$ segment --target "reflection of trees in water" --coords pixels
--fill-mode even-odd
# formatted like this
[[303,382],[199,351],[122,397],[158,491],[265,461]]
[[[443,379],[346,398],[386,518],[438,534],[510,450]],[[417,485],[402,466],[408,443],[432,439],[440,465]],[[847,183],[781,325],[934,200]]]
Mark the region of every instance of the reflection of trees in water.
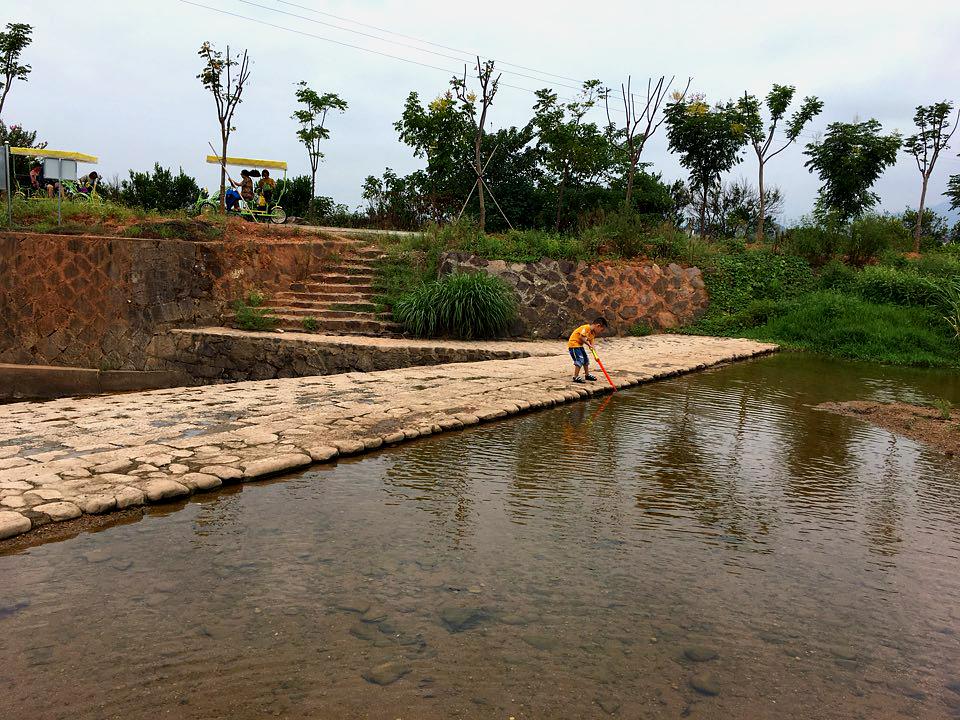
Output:
[[876,493],[874,498],[863,498],[866,503],[865,517],[866,523],[865,535],[872,551],[885,556],[892,556],[898,554],[898,546],[902,542],[903,496],[903,482],[906,478],[906,474],[902,474],[899,466],[900,454],[895,442],[889,443],[883,455],[881,470],[875,487],[871,485],[867,486]]

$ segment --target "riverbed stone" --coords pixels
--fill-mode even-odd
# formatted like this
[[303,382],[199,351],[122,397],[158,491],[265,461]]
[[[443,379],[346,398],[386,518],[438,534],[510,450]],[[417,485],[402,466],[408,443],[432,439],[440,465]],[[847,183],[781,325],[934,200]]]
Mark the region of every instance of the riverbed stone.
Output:
[[462,632],[477,626],[487,618],[487,613],[485,609],[474,606],[470,607],[448,606],[441,609],[440,616],[442,622],[449,632],[454,633]]
[[310,456],[296,453],[288,453],[244,463],[242,466],[245,480],[279,473],[308,465],[312,462]]
[[528,645],[542,651],[551,651],[559,648],[559,641],[555,636],[539,633],[527,633],[520,638]]
[[154,479],[145,483],[143,487],[144,495],[149,502],[157,502],[189,494],[190,490],[180,483],[170,479]]
[[82,513],[79,507],[72,502],[60,501],[37,505],[32,508],[34,512],[44,513],[53,521],[58,522],[73,519],[79,517]]
[[690,679],[689,683],[692,688],[704,695],[711,696],[716,696],[720,694],[721,690],[720,682],[717,676],[712,673],[696,673]]
[[19,512],[0,510],[0,540],[15,536],[31,530],[32,524],[30,520]]
[[383,686],[391,684],[401,678],[412,670],[411,666],[404,663],[392,661],[382,663],[371,668],[361,675],[368,682]]
[[222,480],[217,476],[212,474],[198,473],[187,473],[179,478],[179,482],[194,491],[207,491],[212,490],[222,485]]
[[693,645],[685,648],[683,652],[684,656],[689,660],[695,662],[705,662],[718,658],[718,652],[712,648],[702,645]]

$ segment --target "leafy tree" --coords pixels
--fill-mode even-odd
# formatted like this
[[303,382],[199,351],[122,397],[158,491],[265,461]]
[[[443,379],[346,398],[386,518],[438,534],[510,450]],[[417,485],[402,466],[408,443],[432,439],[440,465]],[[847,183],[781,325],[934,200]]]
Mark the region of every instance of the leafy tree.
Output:
[[[646,143],[655,133],[665,120],[664,115],[658,119],[660,107],[670,94],[670,89],[675,79],[673,76],[668,82],[663,75],[654,83],[652,78],[648,79],[646,97],[642,110],[638,110],[635,94],[632,91],[632,79],[629,75],[626,85],[621,83],[621,93],[623,98],[625,121],[622,130],[611,118],[609,104],[611,90],[607,88],[603,93],[608,119],[608,135],[611,141],[619,144],[627,167],[627,178],[624,205],[630,207],[632,198],[633,182],[642,152]],[[675,102],[681,101],[689,90],[693,78],[689,78],[683,93],[674,93],[673,98]]]
[[922,179],[920,200],[916,217],[916,224],[913,229],[914,245],[914,252],[919,252],[928,183],[933,172],[941,151],[949,148],[948,143],[960,123],[960,117],[950,129],[950,118],[953,105],[947,100],[927,106],[917,106],[914,119],[918,132],[904,139],[903,146],[907,153],[914,157]]
[[564,194],[568,186],[595,182],[609,169],[611,162],[611,147],[607,138],[595,123],[583,123],[583,117],[597,104],[600,80],[591,80],[584,83],[579,99],[563,104],[559,103],[557,94],[548,89],[538,90],[532,123],[537,132],[537,147],[539,158],[545,169],[546,177],[556,186],[556,212],[554,226],[556,230],[560,231]]
[[750,223],[755,227],[757,242],[764,238],[764,226],[767,215],[764,173],[766,163],[796,141],[805,126],[822,111],[823,102],[814,96],[806,97],[790,118],[786,125],[786,140],[775,150],[775,135],[779,123],[784,119],[796,92],[796,87],[775,84],[764,100],[770,119],[765,126],[761,113],[761,102],[754,96],[745,93],[739,102],[739,110],[748,140],[755,151],[758,161],[757,221]]
[[194,178],[185,174],[181,168],[175,177],[170,169],[161,167],[159,163],[155,163],[153,173],[129,171],[129,179],[121,181],[120,190],[120,199],[125,204],[149,210],[168,211],[180,210],[192,206],[199,195],[200,189]]
[[0,76],[0,114],[2,114],[5,101],[14,80],[26,81],[33,68],[28,64],[20,64],[20,55],[32,41],[31,34],[33,29],[31,25],[20,23],[8,23],[5,30],[0,33]]
[[687,99],[677,94],[664,111],[670,150],[679,153],[681,165],[689,170],[689,184],[692,192],[698,196],[699,210],[699,230],[702,235],[707,236],[707,212],[711,192],[718,186],[721,174],[728,171],[742,160],[740,152],[747,140],[737,107],[729,102],[710,107],[701,94]]
[[[30,148],[34,147],[41,149],[47,147],[47,142],[36,142],[37,131],[30,131],[17,124],[6,126],[0,119],[0,146],[8,142],[11,147],[25,147]],[[33,161],[29,158],[20,156],[11,156],[12,170],[14,177],[27,174],[29,170],[28,166]]]
[[900,217],[903,224],[913,233],[919,223],[921,230],[921,238],[928,238],[938,244],[946,243],[949,233],[948,219],[929,208],[924,208],[922,216],[919,216],[917,210],[907,207]]
[[894,163],[901,144],[900,134],[881,135],[882,126],[876,119],[863,122],[846,123],[836,122],[829,125],[821,141],[808,143],[805,153],[810,159],[804,165],[812,172],[817,172],[823,184],[820,189],[818,203],[822,211],[835,213],[839,221],[844,222],[857,217],[877,203],[880,197],[869,190],[886,168]]
[[315,178],[319,163],[324,156],[320,148],[323,140],[329,139],[330,133],[325,124],[328,112],[334,110],[342,113],[347,110],[348,104],[335,93],[325,93],[321,95],[309,87],[305,81],[300,81],[295,94],[297,101],[304,107],[294,112],[292,117],[300,123],[300,128],[297,132],[297,136],[307,149],[311,170],[311,197],[315,196]]
[[947,190],[943,194],[950,199],[950,209],[956,209],[960,208],[960,174],[949,177]]
[[427,158],[427,167],[424,176],[419,184],[425,195],[433,220],[437,222],[451,218],[459,207],[469,187],[475,179],[472,172],[466,164],[469,160],[472,126],[466,116],[460,112],[452,93],[448,91],[431,101],[426,107],[422,105],[416,91],[408,95],[401,118],[394,125],[401,141],[413,148],[415,157]]
[[214,98],[221,135],[221,152],[220,207],[221,212],[225,212],[226,170],[226,162],[228,144],[231,133],[237,129],[233,125],[233,118],[237,107],[241,101],[242,95],[250,76],[250,59],[245,49],[240,57],[232,55],[228,44],[225,57],[208,42],[204,42],[198,53],[205,63],[198,77],[204,88],[211,92]]
[[455,95],[460,102],[460,108],[464,115],[470,119],[474,129],[474,167],[479,203],[479,227],[482,233],[485,228],[486,217],[484,195],[484,157],[481,152],[488,113],[499,86],[500,73],[494,79],[494,61],[489,60],[482,63],[478,57],[475,69],[480,89],[478,110],[477,105],[478,95],[467,88],[467,69],[465,65],[463,78],[455,77],[451,80],[451,86]]
[[765,189],[762,201],[758,189],[744,179],[715,187],[711,195],[708,210],[707,225],[712,236],[723,237],[746,237],[754,235],[760,222],[760,208],[762,203],[766,213],[766,227],[772,226],[775,215],[783,209],[783,195],[777,187]]

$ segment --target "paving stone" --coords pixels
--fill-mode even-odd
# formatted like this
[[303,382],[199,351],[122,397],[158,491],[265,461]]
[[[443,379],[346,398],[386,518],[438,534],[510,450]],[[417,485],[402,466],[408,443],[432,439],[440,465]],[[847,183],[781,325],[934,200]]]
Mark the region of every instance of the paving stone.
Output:
[[19,508],[27,506],[27,501],[20,495],[12,495],[0,499],[0,505],[9,508]]
[[118,503],[115,496],[106,494],[101,494],[77,499],[77,503],[83,512],[89,514],[101,514],[109,512],[117,508]]
[[143,487],[143,491],[146,498],[149,502],[158,502],[168,499],[189,494],[190,490],[185,486],[180,483],[170,479],[154,479],[146,482]]
[[183,464],[177,463],[173,463],[168,466],[167,470],[172,473],[177,474],[181,474],[188,473],[190,470],[189,466]]
[[179,478],[179,482],[186,486],[195,492],[212,490],[222,485],[222,480],[215,475],[202,473],[187,473]]
[[221,480],[237,480],[243,478],[243,473],[240,469],[226,465],[210,465],[200,468],[199,473],[215,476]]
[[365,443],[359,440],[353,440],[351,441],[339,441],[335,443],[340,455],[353,455],[365,451]]
[[53,521],[57,522],[72,519],[79,517],[82,513],[79,507],[72,502],[58,501],[37,505],[32,508],[33,511],[43,513],[49,516]]
[[0,511],[0,540],[15,536],[21,534],[30,530],[32,526],[31,520],[18,512],[8,511]]
[[144,492],[137,488],[128,486],[120,488],[115,492],[116,504],[117,509],[123,509],[135,506],[143,505],[145,501],[145,496]]
[[313,461],[318,462],[326,462],[338,456],[339,450],[335,447],[322,445],[314,447],[308,449],[308,452]]
[[64,496],[61,491],[55,489],[44,487],[37,487],[24,494],[27,496],[34,496],[42,500],[48,501],[59,500]]
[[302,454],[284,454],[248,462],[243,464],[244,478],[250,479],[267,475],[274,474],[308,465],[312,462],[310,456]]
[[104,473],[118,473],[123,470],[130,467],[134,464],[133,460],[127,459],[120,459],[95,466],[91,470],[95,473],[101,474]]
[[23,481],[0,481],[0,489],[21,490],[19,491],[30,490],[34,487],[31,483]]

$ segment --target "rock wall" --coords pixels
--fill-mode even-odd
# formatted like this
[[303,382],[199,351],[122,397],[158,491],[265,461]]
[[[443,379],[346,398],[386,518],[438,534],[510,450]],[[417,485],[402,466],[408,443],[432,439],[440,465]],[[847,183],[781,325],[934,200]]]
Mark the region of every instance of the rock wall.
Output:
[[321,242],[289,241],[198,242],[0,232],[0,363],[47,365],[133,370],[145,369],[153,339],[173,327],[218,324],[229,303],[250,289],[275,290],[294,280],[303,280],[321,267],[329,249]]
[[594,264],[545,259],[532,263],[510,263],[500,260],[489,260],[461,253],[448,253],[441,260],[440,273],[480,271],[499,277],[515,290],[519,303],[519,317],[511,331],[515,335],[549,338],[565,337],[579,324],[603,315],[610,324],[612,334],[628,334],[635,325],[644,325],[652,329],[668,329],[693,321],[705,312],[709,301],[700,269],[693,267],[684,268],[673,263],[662,266],[652,262],[603,262]]
[[449,343],[427,344],[389,344],[357,343],[345,338],[343,342],[323,341],[310,337],[301,340],[286,334],[244,332],[218,328],[213,331],[198,329],[174,330],[161,337],[152,347],[151,367],[185,374],[198,384],[388,370],[414,366],[525,357],[530,354],[515,349],[478,345],[472,347],[452,347]]

